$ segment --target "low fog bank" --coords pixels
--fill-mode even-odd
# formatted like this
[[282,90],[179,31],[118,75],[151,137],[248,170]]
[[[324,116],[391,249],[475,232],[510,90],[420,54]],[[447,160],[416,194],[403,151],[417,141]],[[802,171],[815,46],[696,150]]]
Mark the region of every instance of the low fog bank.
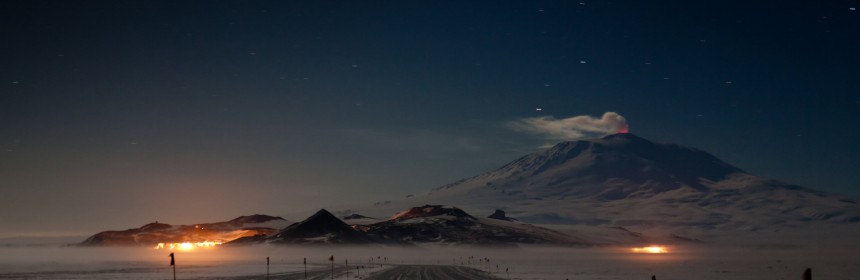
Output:
[[0,237],[0,247],[54,247],[67,246],[72,244],[76,244],[88,237],[84,235],[70,235],[44,236],[35,235],[31,236]]
[[[668,247],[669,254],[635,254],[631,248],[614,246],[582,248],[534,247],[488,248],[458,247],[391,248],[387,247],[339,247],[331,246],[309,247],[269,246],[202,248],[186,252],[176,251],[177,273],[185,279],[262,275],[265,271],[266,256],[271,259],[271,273],[302,271],[302,262],[306,257],[309,270],[324,270],[329,268],[329,257],[334,256],[337,268],[346,264],[376,267],[383,265],[413,264],[466,266],[493,273],[502,278],[537,279],[617,279],[646,278],[652,275],[660,275],[659,279],[689,279],[693,274],[698,279],[762,279],[794,279],[805,267],[813,267],[820,279],[839,279],[860,273],[860,257],[853,248],[785,247],[767,247],[676,245]],[[158,279],[169,278],[171,272],[168,255],[170,251],[147,248],[7,247],[0,249],[0,278],[81,279]]]

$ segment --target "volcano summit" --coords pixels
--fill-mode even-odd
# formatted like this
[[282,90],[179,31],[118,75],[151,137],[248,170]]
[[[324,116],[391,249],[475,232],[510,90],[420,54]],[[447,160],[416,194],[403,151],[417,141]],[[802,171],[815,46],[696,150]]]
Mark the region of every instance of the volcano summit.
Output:
[[385,204],[378,204],[371,209],[394,207],[401,208],[405,205],[438,204],[454,205],[483,214],[500,208],[512,217],[526,222],[550,224],[583,224],[590,225],[714,229],[718,228],[755,230],[765,227],[786,227],[811,221],[831,223],[860,223],[860,208],[852,199],[774,180],[760,178],[700,150],[673,144],[656,143],[629,133],[619,133],[596,139],[562,142],[548,149],[526,155],[495,170],[434,189],[427,193]]

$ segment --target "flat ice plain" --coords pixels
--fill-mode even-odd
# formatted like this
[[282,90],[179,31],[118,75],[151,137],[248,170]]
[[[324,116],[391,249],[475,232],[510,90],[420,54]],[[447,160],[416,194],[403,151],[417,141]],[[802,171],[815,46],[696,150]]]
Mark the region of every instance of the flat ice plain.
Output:
[[[186,252],[176,251],[177,279],[266,279],[266,257],[270,257],[271,263],[269,269],[272,279],[304,279],[302,259],[308,258],[309,279],[331,279],[329,256],[335,255],[335,279],[352,279],[364,279],[400,265],[425,265],[458,266],[482,271],[487,278],[514,279],[650,279],[651,275],[656,275],[658,279],[751,279],[799,279],[803,270],[808,267],[813,269],[814,279],[857,279],[860,274],[860,256],[854,246],[836,246],[758,245],[754,246],[710,245],[672,246],[667,254],[636,254],[626,247],[553,248],[543,247],[496,248],[442,247],[429,248],[331,247],[302,248],[275,246],[200,248]],[[132,248],[94,248],[39,246],[9,246],[0,248],[0,279],[173,279],[168,257],[169,251],[138,247]],[[486,258],[490,261],[477,261]]]

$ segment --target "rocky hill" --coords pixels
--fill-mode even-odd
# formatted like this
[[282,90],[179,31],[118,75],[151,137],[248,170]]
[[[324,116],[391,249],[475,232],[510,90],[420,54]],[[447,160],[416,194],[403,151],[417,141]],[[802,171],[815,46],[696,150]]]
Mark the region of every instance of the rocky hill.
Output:
[[226,222],[207,223],[191,225],[173,225],[155,222],[136,228],[118,231],[106,231],[95,234],[78,244],[84,246],[153,246],[159,243],[165,243],[202,242],[206,241],[215,242],[224,242],[248,236],[263,235],[269,235],[273,234],[291,222],[279,217],[260,215],[252,215],[250,216],[242,216]]

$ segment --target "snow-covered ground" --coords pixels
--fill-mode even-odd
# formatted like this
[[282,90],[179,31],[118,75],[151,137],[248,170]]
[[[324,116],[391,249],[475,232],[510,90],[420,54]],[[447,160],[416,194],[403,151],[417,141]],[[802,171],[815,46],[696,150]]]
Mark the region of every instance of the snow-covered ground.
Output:
[[[524,279],[650,279],[651,275],[656,275],[658,279],[797,279],[805,268],[812,267],[815,279],[856,279],[860,272],[860,256],[857,245],[838,246],[838,242],[830,242],[825,245],[789,245],[776,243],[757,246],[739,245],[674,245],[667,254],[636,254],[626,247],[555,248],[547,247],[528,247],[495,249],[464,247],[413,248],[409,249],[372,247],[358,248],[328,247],[299,248],[282,246],[200,249],[190,252],[177,252],[177,277],[183,279],[204,279],[226,277],[265,275],[265,257],[271,257],[270,271],[273,275],[303,271],[302,259],[307,257],[309,271],[329,269],[328,257],[334,254],[336,267],[342,267],[346,258],[351,266],[367,266],[372,270],[361,270],[364,275],[385,268],[379,266],[383,261],[388,265],[410,264],[466,266],[490,272],[499,278]],[[172,274],[167,251],[144,248],[12,247],[0,248],[0,279],[172,279]],[[354,271],[349,277],[356,278]],[[489,261],[478,261],[486,257]]]
[[[172,269],[169,265],[169,251],[140,247],[2,247],[0,251],[0,279],[172,279]],[[224,247],[216,248],[197,248],[191,251],[175,251],[178,279],[203,279],[248,276],[266,276],[266,257],[270,258],[269,272],[273,275],[295,272],[302,272],[304,268],[303,262],[306,257],[308,272],[330,269],[329,256],[334,255],[336,268],[343,269],[345,259],[350,260],[351,275],[355,275],[355,266],[359,264],[359,255],[340,254],[341,250],[333,248],[299,249],[280,246],[259,246],[235,248]],[[368,273],[381,269],[378,265],[362,268],[361,273]],[[361,260],[367,258],[363,254]]]

